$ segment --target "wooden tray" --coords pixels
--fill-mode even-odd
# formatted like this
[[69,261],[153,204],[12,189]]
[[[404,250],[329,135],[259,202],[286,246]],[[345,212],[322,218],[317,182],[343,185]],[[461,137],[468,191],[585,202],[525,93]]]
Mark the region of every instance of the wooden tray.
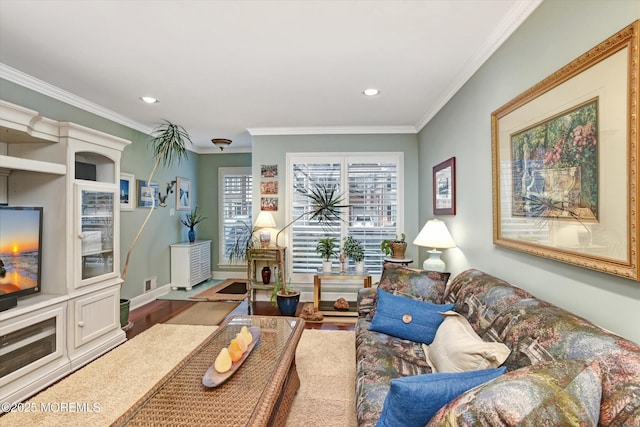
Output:
[[230,370],[224,373],[220,373],[216,371],[213,364],[208,369],[204,375],[202,381],[203,385],[207,387],[216,387],[222,384],[234,374],[240,367],[249,355],[253,349],[259,342],[261,335],[261,329],[256,326],[250,326],[248,329],[252,336],[252,343],[248,346],[247,350],[243,355],[241,359],[232,363]]

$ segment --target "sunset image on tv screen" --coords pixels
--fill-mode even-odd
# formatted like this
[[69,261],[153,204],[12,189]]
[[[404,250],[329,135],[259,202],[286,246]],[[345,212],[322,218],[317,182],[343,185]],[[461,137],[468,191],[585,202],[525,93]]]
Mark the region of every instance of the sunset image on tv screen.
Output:
[[38,286],[39,260],[40,210],[22,210],[0,209],[0,295]]

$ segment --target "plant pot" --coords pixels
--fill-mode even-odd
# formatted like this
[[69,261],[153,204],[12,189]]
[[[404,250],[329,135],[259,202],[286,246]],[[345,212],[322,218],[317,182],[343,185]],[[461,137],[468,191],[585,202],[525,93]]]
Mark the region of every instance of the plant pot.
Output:
[[129,317],[130,305],[130,300],[126,299],[120,299],[120,325],[121,327],[125,327],[127,325]]
[[196,233],[195,233],[194,229],[190,229],[188,232],[188,238],[190,243],[196,242],[195,241],[196,237]]
[[322,266],[323,272],[331,272],[332,268],[332,262],[330,261],[323,261]]
[[363,272],[364,270],[364,261],[355,261],[355,271],[358,272]]
[[277,296],[277,304],[282,315],[285,316],[295,316],[296,310],[299,302],[300,296],[300,292],[296,292],[292,294],[285,295],[278,293]]
[[392,252],[392,258],[397,259],[404,259],[407,246],[407,242],[391,242],[390,245]]

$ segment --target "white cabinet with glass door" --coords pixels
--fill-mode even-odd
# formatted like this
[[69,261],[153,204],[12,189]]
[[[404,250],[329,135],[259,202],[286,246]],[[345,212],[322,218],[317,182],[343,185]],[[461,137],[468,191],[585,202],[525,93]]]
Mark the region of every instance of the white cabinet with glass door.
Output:
[[117,277],[119,273],[115,268],[117,257],[116,252],[117,248],[114,244],[114,218],[116,214],[115,207],[120,205],[116,202],[117,190],[116,184],[79,182],[76,184],[77,230],[77,238],[75,248],[75,260],[80,264],[75,267],[75,288],[86,286],[107,279]]

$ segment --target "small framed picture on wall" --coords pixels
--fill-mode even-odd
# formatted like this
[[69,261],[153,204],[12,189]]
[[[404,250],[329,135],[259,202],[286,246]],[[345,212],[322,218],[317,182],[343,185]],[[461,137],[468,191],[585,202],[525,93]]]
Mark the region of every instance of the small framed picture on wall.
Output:
[[456,197],[455,193],[456,189],[455,174],[455,157],[453,157],[433,167],[433,211],[434,215],[456,215]]
[[176,210],[191,210],[191,181],[185,178],[177,177],[176,180]]
[[120,210],[123,211],[134,211],[134,202],[136,198],[135,183],[135,175],[127,173],[120,173],[120,185],[119,190]]
[[268,195],[273,195],[278,194],[278,181],[262,181],[261,184],[261,194]]
[[152,181],[148,183],[146,180],[137,180],[137,207],[152,207],[156,208],[159,206],[158,189],[159,191],[158,183]]
[[261,177],[264,178],[276,178],[278,175],[278,166],[276,165],[261,165]]
[[261,200],[261,211],[277,211],[278,209],[278,199],[273,197],[262,197]]

